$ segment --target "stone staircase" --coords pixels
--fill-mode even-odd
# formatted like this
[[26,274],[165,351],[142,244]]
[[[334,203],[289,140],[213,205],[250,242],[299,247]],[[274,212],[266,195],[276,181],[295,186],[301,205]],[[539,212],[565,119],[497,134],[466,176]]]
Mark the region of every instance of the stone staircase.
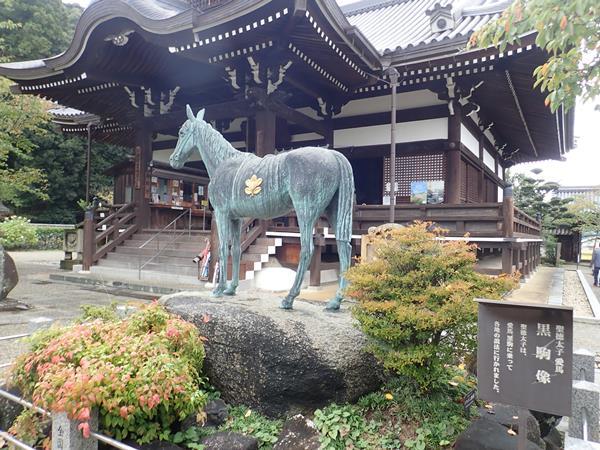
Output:
[[[210,231],[192,231],[189,236],[187,232],[177,236],[171,231],[164,231],[160,237],[160,242],[155,242],[156,238],[143,248],[139,248],[159,231],[157,230],[144,230],[137,233],[110,252],[95,265],[91,267],[91,273],[107,277],[115,277],[156,282],[164,284],[173,283],[195,285],[199,285],[198,272],[198,265],[193,262],[193,258],[203,250],[205,245],[205,239],[210,238]],[[254,280],[255,272],[259,271],[275,252],[277,247],[282,245],[281,239],[275,238],[259,237],[246,250],[242,255],[240,267],[240,280]],[[159,248],[163,250],[152,261],[148,262],[157,252]],[[144,265],[142,272],[138,270],[140,264]],[[232,262],[228,261],[228,271]]]

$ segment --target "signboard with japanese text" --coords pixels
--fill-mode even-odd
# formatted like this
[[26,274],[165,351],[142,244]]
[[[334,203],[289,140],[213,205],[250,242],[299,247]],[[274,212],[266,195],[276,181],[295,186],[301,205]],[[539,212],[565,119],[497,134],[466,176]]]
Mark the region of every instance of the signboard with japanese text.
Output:
[[477,299],[478,305],[478,341],[477,364],[478,392],[480,398],[488,401],[518,406],[529,409],[565,416],[571,416],[573,311],[571,307]]

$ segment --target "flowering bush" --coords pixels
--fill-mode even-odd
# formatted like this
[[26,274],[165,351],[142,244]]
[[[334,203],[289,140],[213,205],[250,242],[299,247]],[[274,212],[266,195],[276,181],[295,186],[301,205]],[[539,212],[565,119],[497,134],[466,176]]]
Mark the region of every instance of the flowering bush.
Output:
[[20,248],[31,248],[37,244],[38,238],[35,228],[31,226],[28,219],[18,216],[11,216],[0,223],[0,244],[8,250]]
[[167,313],[160,305],[155,303],[122,321],[108,321],[96,320],[61,328],[53,328],[37,333],[31,340],[32,351],[20,357],[14,367],[11,379],[37,405],[50,411],[63,411],[80,422],[79,426],[85,437],[90,435],[89,421],[92,408],[99,409],[100,429],[120,440],[131,438],[142,444],[156,439],[171,440],[171,425],[201,410],[207,399],[200,373],[205,354],[202,339],[193,325]]
[[359,302],[352,312],[365,333],[373,339],[372,351],[386,368],[417,381],[423,390],[432,389],[443,376],[447,365],[473,352],[476,345],[476,330],[477,308],[473,298],[480,297],[499,299],[502,294],[515,286],[515,280],[510,277],[494,278],[474,272],[475,246],[462,241],[446,241],[438,239],[444,232],[439,229],[434,229],[430,223],[418,223],[401,229],[392,230],[388,238],[381,238],[377,244],[377,258],[369,262],[362,263],[350,269],[347,274],[350,284],[347,294]]

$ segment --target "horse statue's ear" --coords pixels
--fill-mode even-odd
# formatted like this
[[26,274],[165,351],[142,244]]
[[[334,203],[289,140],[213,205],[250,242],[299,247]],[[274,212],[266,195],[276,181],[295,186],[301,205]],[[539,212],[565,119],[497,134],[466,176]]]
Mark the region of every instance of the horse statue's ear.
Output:
[[203,120],[203,119],[205,112],[205,108],[204,108],[200,110],[197,115],[196,119],[199,120]]
[[187,116],[189,120],[193,120],[194,119],[194,115],[190,106],[187,104],[186,106],[186,110]]

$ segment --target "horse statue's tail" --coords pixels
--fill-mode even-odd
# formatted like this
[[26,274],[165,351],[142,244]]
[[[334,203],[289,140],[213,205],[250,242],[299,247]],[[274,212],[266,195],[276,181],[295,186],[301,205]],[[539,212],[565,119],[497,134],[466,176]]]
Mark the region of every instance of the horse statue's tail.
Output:
[[337,194],[338,198],[337,207],[335,236],[336,234],[336,240],[350,243],[351,239],[353,220],[353,210],[354,194],[355,188],[352,167],[346,157],[337,151],[333,151],[338,163],[340,170],[340,182]]

